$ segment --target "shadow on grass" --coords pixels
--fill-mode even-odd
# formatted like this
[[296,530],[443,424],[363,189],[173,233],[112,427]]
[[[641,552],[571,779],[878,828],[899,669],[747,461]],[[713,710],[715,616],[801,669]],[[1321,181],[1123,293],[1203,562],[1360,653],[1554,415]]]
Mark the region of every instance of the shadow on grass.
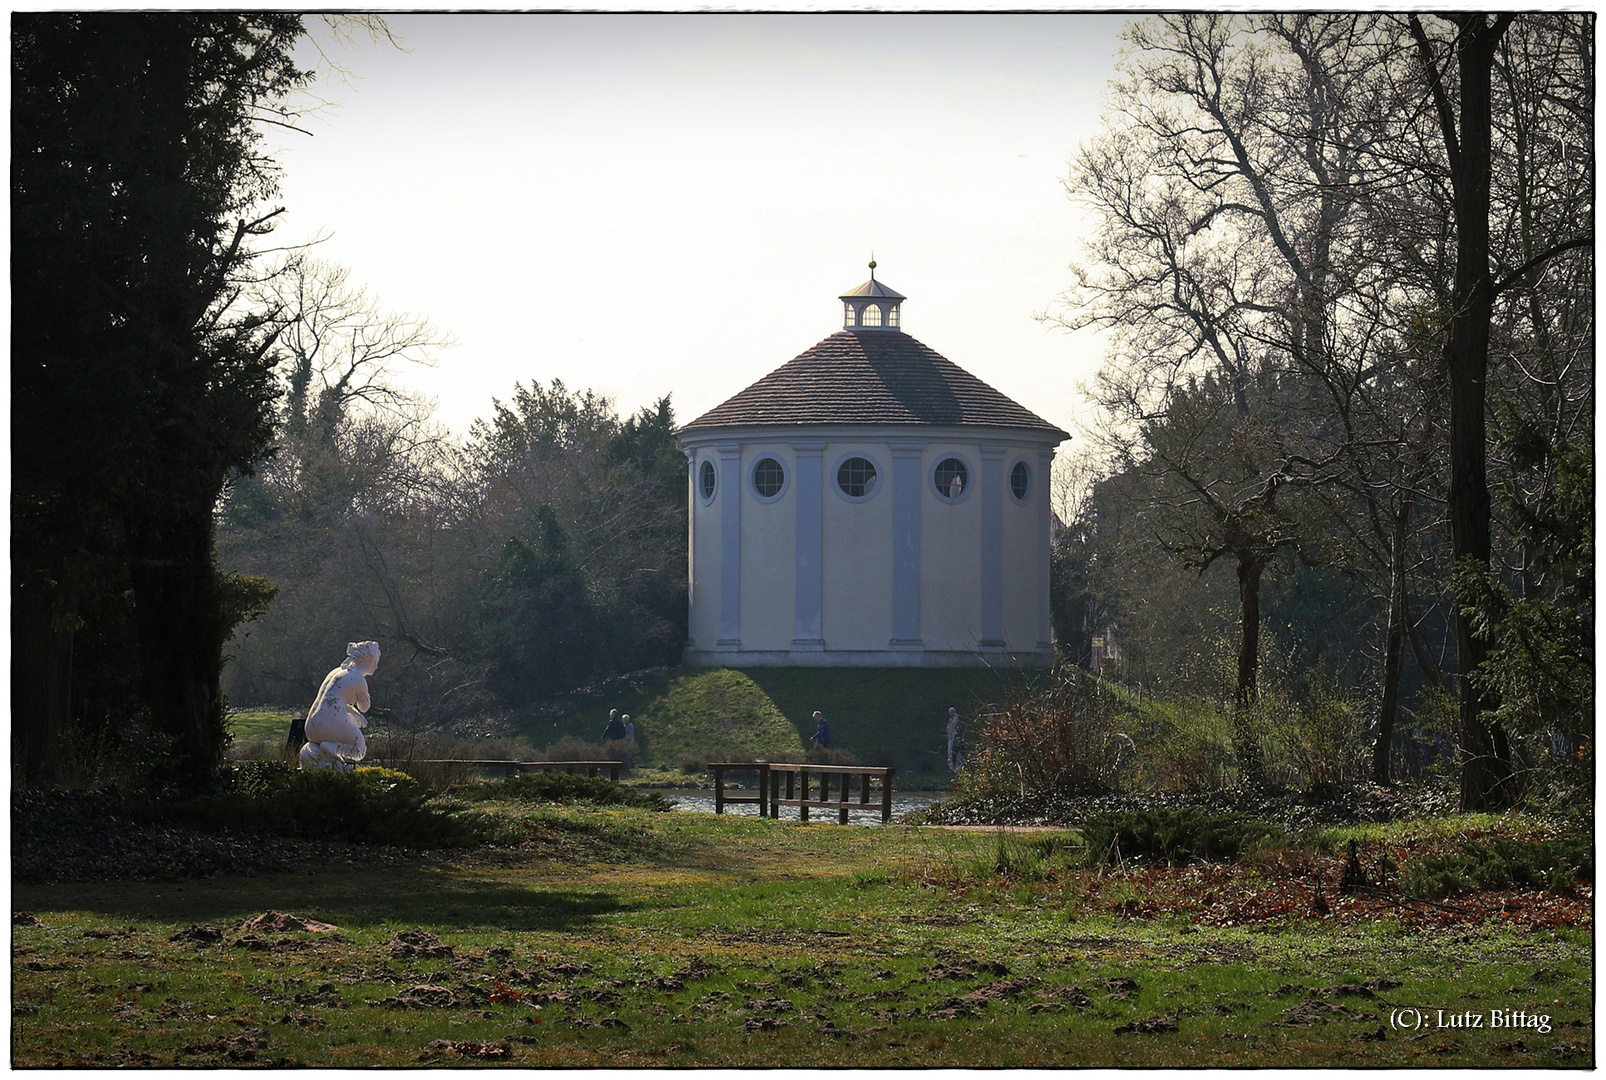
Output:
[[439,928],[490,931],[560,931],[577,929],[600,917],[637,908],[605,889],[521,886],[501,881],[481,881],[442,871],[416,870],[335,872],[310,875],[282,874],[160,882],[73,883],[54,885],[17,885],[13,892],[13,907],[43,916],[76,912],[178,923],[230,923],[273,909],[308,915],[352,930],[387,923],[426,923]]

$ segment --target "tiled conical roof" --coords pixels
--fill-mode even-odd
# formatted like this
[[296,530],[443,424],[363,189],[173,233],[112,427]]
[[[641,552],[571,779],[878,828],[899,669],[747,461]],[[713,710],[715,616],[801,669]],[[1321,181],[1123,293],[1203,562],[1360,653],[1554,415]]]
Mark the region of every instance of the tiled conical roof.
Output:
[[960,426],[977,425],[1029,429],[1068,438],[1068,434],[1018,404],[904,332],[843,330],[827,338],[681,429],[685,432],[757,425],[867,424]]

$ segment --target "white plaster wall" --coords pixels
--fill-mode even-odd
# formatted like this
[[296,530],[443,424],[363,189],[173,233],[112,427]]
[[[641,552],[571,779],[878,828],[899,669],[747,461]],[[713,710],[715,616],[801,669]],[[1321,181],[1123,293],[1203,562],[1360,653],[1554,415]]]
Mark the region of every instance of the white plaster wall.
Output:
[[[755,442],[742,445],[742,475],[734,480],[739,484],[742,501],[742,553],[740,609],[742,650],[790,649],[793,636],[796,589],[795,571],[797,490],[794,455],[786,444]],[[750,478],[754,464],[767,455],[780,461],[787,474],[787,483],[779,499],[769,503],[760,502],[751,491]]]
[[[971,439],[968,432],[865,429],[724,432],[692,446],[694,467],[710,459],[720,471],[716,499],[707,506],[691,491],[691,646],[686,659],[693,664],[812,666],[941,666],[1046,662],[1036,647],[1049,636],[1046,618],[1047,561],[1046,520],[1049,475],[1038,445],[983,430]],[[920,453],[920,632],[925,651],[891,649],[895,499],[890,441],[936,436]],[[791,443],[824,438],[821,467],[821,628],[826,651],[795,650],[798,465]],[[984,467],[982,443],[1008,446],[1001,472],[1002,630],[1005,654],[975,652],[981,632],[981,555]],[[722,631],[721,575],[724,499],[741,500],[740,653],[717,650]],[[842,458],[859,451],[876,463],[880,482],[874,498],[851,504],[835,491],[835,471]],[[937,462],[950,455],[962,458],[971,470],[971,492],[957,505],[937,498],[930,479]],[[761,503],[748,486],[753,464],[768,453],[787,469],[787,486],[777,502]],[[1023,457],[1032,469],[1032,490],[1027,505],[1017,504],[1007,490],[1008,468]],[[728,475],[721,465],[717,446],[741,444],[740,470]]]
[[[921,520],[921,634],[926,650],[970,650],[975,648],[980,635],[980,500],[977,488],[981,467],[979,443],[944,442],[928,445],[922,453]],[[935,496],[930,479],[938,461],[953,455],[966,462],[972,491],[959,503],[950,503]]]
[[[892,519],[891,452],[887,443],[828,442],[823,457],[823,589],[822,596],[823,634],[827,650],[885,650],[892,631]],[[871,498],[852,503],[841,495],[836,484],[837,464],[846,456],[863,455],[877,466],[877,485]]]

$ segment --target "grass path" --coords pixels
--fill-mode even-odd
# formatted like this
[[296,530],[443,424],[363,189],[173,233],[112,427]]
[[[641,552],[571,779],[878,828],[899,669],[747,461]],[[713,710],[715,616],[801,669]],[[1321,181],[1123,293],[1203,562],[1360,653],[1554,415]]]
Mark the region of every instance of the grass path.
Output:
[[[583,811],[504,806],[532,838],[520,849],[424,856],[404,864],[207,880],[15,886],[13,944],[12,1062],[19,1067],[304,1065],[727,1066],[1584,1066],[1593,1062],[1591,931],[1576,927],[1521,931],[1498,921],[1426,928],[1388,919],[1290,916],[1230,927],[1181,916],[1125,917],[1157,880],[1072,870],[1061,834],[914,828],[863,828],[625,810]],[[274,932],[240,924],[271,909],[319,919],[338,930]],[[1548,1016],[1549,1031],[1489,1027],[1491,1009]],[[1400,1031],[1389,1019],[1401,1006],[1428,1010],[1428,1028]],[[1480,1029],[1436,1027],[1435,1010],[1484,1018]]]

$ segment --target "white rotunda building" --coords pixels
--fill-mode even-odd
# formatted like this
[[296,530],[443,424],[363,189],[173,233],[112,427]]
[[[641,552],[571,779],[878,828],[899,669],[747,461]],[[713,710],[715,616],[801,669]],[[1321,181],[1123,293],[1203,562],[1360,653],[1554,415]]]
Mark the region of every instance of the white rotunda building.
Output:
[[685,661],[695,666],[1048,666],[1054,656],[1049,612],[1050,468],[1056,446],[1069,436],[902,331],[901,295],[875,279],[872,260],[870,281],[843,295],[844,327],[678,431],[690,468],[690,635]]

